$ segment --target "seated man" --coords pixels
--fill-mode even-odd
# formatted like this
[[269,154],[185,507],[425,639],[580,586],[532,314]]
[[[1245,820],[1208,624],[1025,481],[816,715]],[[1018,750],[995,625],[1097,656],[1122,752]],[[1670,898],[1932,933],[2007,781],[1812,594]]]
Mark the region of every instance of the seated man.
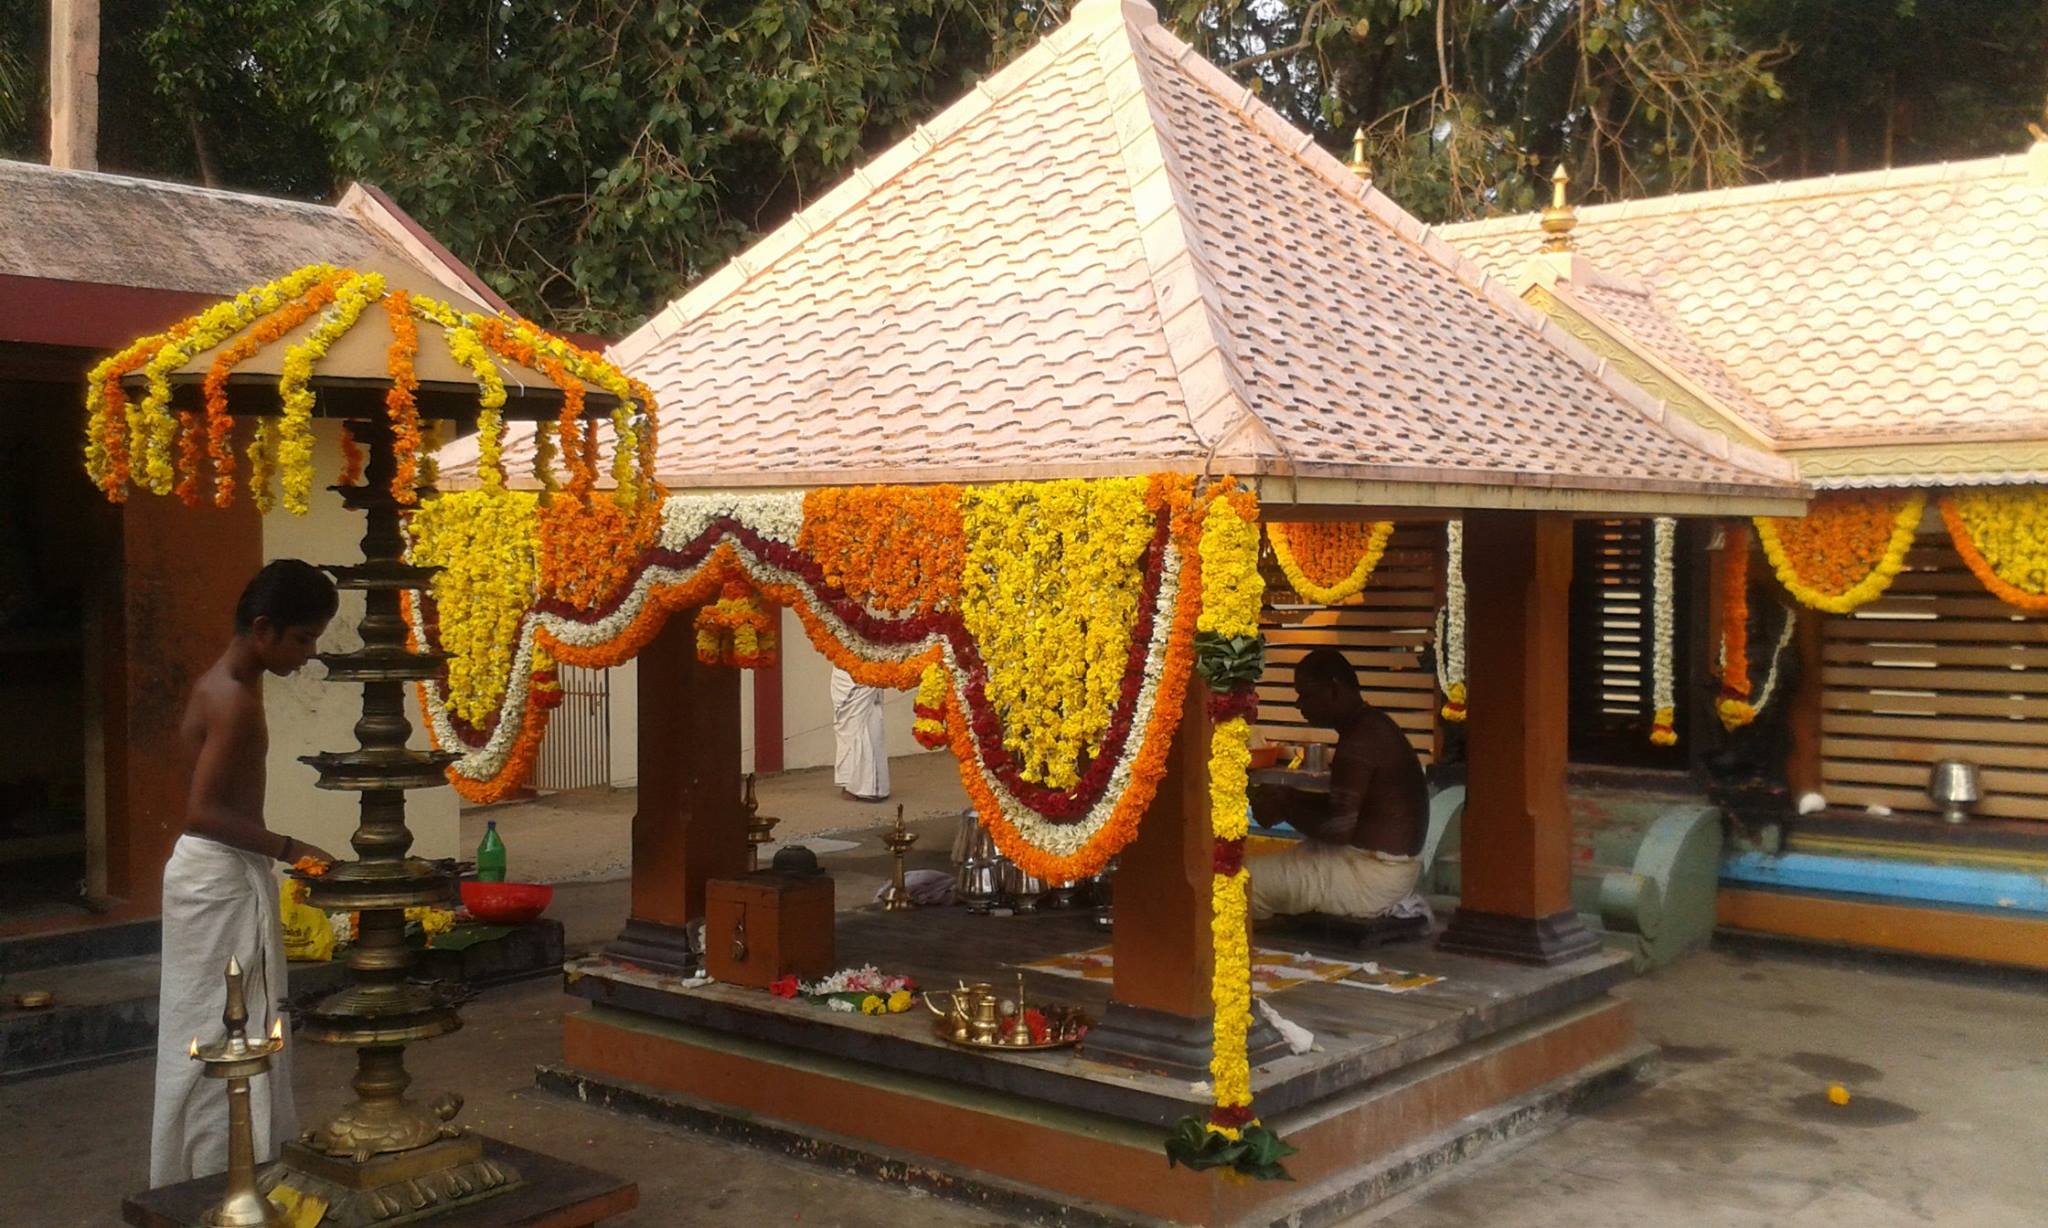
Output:
[[1338,650],[1326,647],[1313,650],[1297,664],[1295,678],[1300,712],[1309,723],[1338,733],[1327,795],[1278,785],[1255,785],[1252,790],[1253,814],[1262,827],[1288,821],[1306,837],[1296,848],[1250,861],[1250,911],[1254,920],[1308,912],[1363,919],[1385,915],[1415,890],[1429,818],[1428,792],[1421,761],[1397,723],[1364,700],[1355,670]]

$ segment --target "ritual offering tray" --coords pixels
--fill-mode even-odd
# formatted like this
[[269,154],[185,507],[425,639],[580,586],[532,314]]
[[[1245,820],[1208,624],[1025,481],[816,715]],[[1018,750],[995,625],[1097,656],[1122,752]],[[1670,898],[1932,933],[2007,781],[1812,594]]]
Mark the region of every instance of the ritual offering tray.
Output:
[[953,991],[926,992],[922,998],[937,1019],[934,1031],[941,1039],[964,1048],[1018,1052],[1057,1049],[1077,1045],[1088,1033],[1093,1022],[1075,1006],[1027,1005],[1023,991],[1023,976],[1019,974],[1014,998],[1001,999],[988,983],[962,984]]

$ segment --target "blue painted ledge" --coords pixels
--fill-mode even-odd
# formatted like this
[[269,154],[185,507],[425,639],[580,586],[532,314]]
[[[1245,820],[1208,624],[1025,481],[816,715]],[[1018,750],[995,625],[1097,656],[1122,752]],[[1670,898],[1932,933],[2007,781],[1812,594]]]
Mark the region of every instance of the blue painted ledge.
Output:
[[1745,852],[1724,858],[1720,882],[1730,885],[1759,886],[1852,894],[2048,915],[2048,878],[2029,874],[1961,867],[1795,853],[1773,856],[1757,852]]

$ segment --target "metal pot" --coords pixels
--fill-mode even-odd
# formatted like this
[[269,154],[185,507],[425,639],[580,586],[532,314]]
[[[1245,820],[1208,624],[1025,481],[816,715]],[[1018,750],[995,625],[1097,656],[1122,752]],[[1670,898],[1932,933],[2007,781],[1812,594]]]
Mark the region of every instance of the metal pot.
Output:
[[1977,766],[1962,760],[1941,760],[1932,765],[1928,790],[1929,798],[1945,808],[1944,819],[1951,824],[1960,824],[1966,822],[1974,808],[1983,799]]
[[1040,898],[1046,891],[1046,885],[1043,880],[1025,871],[1005,857],[1003,861],[1004,873],[1004,890],[1017,913],[1034,913],[1038,910]]

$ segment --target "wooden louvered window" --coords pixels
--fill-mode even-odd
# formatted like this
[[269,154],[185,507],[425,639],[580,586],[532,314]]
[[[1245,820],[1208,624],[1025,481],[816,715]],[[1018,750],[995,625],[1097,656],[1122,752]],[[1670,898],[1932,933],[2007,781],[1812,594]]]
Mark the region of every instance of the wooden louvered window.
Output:
[[1434,749],[1439,701],[1429,655],[1441,586],[1444,534],[1441,523],[1399,524],[1367,589],[1349,603],[1335,607],[1296,604],[1276,566],[1268,568],[1270,598],[1260,621],[1267,640],[1266,671],[1260,681],[1258,727],[1265,739],[1278,743],[1334,742],[1334,732],[1306,727],[1296,707],[1293,666],[1314,646],[1338,646],[1358,671],[1365,698],[1393,718],[1428,765]]
[[1932,762],[1953,757],[1979,765],[1985,799],[1976,812],[1983,817],[2048,820],[2048,618],[2026,616],[1988,593],[1961,560],[1931,507],[1904,569],[1883,597],[1848,616],[1828,616],[1824,626],[1822,745],[1825,797],[1838,808],[1878,807],[1932,817],[1939,809],[1925,793]]
[[[1649,520],[1583,520],[1576,524],[1571,602],[1569,682],[1569,751],[1572,762],[1617,767],[1684,769],[1685,704],[1678,704],[1680,747],[1658,747],[1648,740],[1652,724],[1653,592],[1652,525]],[[1673,596],[1680,623],[1675,638],[1674,680],[1685,678],[1684,593]]]

